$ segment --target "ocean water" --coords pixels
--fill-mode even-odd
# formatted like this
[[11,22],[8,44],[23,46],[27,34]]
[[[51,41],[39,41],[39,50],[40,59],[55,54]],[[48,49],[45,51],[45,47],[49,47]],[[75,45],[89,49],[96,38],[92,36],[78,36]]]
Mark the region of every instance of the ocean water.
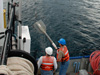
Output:
[[[22,17],[23,25],[28,25],[29,27],[31,38],[31,51],[34,53],[30,53],[36,57],[40,57],[40,56],[45,54],[44,50],[45,50],[46,47],[51,46],[54,50],[54,54],[52,55],[56,55],[56,51],[51,44],[47,38],[44,34],[40,34],[34,27],[33,29],[33,25],[36,21],[41,20],[45,23],[46,27],[46,31],[51,38],[55,43],[59,48],[58,41],[60,38],[64,38],[66,40],[67,44],[66,44],[68,48],[70,55],[70,56],[74,56],[85,55],[81,52],[86,51],[88,52],[86,53],[90,53],[94,50],[96,50],[100,49],[100,0],[22,0]],[[6,6],[6,4],[7,0],[4,0],[5,4],[4,6]]]

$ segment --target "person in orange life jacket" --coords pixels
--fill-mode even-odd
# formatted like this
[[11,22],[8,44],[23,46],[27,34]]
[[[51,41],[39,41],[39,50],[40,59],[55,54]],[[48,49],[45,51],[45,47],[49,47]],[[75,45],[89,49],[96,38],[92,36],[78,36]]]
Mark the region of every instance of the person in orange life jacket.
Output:
[[69,53],[67,48],[65,44],[66,44],[66,43],[65,39],[61,38],[58,42],[60,47],[57,51],[57,62],[61,62],[60,67],[59,71],[60,69],[59,74],[60,75],[66,75],[67,69],[68,69],[69,61]]
[[[38,65],[38,69],[41,68],[41,75],[53,75],[53,71],[54,73],[57,68],[57,64],[56,59],[54,56],[51,56],[53,52],[53,49],[51,47],[47,47],[45,50],[46,54],[46,56],[41,56],[38,61],[37,63]],[[53,70],[54,68],[54,72]]]

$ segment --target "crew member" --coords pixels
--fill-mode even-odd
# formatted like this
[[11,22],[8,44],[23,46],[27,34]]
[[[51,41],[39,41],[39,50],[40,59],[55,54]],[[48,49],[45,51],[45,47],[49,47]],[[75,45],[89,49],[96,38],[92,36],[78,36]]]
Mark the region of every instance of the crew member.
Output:
[[58,42],[60,47],[57,51],[57,62],[61,62],[60,67],[59,75],[66,75],[67,69],[68,69],[69,61],[69,54],[68,50],[66,46],[66,42],[65,39],[61,38]]
[[[38,69],[41,68],[41,75],[53,75],[53,74],[57,68],[57,64],[56,59],[54,56],[51,56],[53,52],[53,49],[51,47],[47,47],[45,50],[46,54],[45,56],[41,56],[38,61]],[[54,70],[53,71],[53,69],[54,69]]]

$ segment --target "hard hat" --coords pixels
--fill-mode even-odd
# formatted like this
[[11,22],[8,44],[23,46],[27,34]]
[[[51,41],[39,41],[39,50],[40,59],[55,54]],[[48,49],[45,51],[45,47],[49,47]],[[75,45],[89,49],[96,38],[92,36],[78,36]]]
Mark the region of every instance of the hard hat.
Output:
[[67,44],[66,43],[65,39],[62,38],[57,42],[63,45]]
[[52,55],[53,51],[54,50],[50,47],[47,47],[45,50],[45,51],[48,55]]

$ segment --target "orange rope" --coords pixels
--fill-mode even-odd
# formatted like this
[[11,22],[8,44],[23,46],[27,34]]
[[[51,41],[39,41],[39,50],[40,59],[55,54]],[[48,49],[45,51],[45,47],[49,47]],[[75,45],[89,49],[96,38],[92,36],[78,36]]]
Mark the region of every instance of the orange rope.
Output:
[[90,56],[90,63],[94,72],[93,71],[93,75],[100,75],[100,51],[98,50],[96,51],[94,51]]

